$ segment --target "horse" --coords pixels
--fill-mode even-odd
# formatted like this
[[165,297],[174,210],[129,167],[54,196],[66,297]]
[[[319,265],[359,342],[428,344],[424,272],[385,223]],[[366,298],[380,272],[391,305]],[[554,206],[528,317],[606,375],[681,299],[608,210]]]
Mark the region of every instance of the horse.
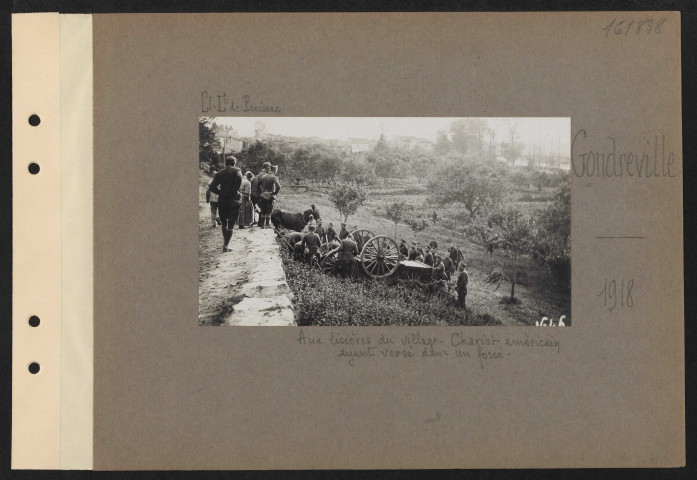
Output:
[[311,208],[301,213],[292,213],[286,212],[280,209],[274,209],[271,214],[271,221],[275,228],[277,229],[281,228],[293,230],[298,232],[302,231],[309,221],[310,214],[316,220],[320,220],[320,212],[316,208],[312,203]]

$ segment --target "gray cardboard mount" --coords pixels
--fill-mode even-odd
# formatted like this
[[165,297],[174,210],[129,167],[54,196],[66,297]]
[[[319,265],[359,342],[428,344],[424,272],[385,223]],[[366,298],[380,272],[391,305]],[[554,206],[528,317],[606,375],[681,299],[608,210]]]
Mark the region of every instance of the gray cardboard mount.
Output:
[[[94,465],[96,469],[164,469],[601,467],[679,466],[685,463],[682,226],[682,164],[679,13],[664,12],[421,14],[256,14],[94,15],[94,234],[95,294]],[[197,117],[230,114],[202,110],[201,93],[279,106],[281,116],[571,117],[571,136],[581,131],[574,154],[611,151],[613,137],[618,152],[654,153],[654,138],[665,139],[665,155],[673,154],[672,176],[607,178],[572,175],[572,327],[553,330],[511,327],[430,327],[420,332],[446,339],[461,329],[468,336],[550,336],[560,343],[559,354],[539,349],[519,349],[513,359],[479,365],[454,359],[358,362],[351,368],[333,346],[299,347],[297,327],[202,328],[198,326]],[[633,306],[609,311],[598,296],[606,279],[634,279]],[[334,328],[340,334],[376,335],[376,328]],[[644,236],[638,241],[604,241],[597,236]],[[642,32],[624,34],[622,27],[642,21]],[[414,328],[389,327],[390,334],[398,338]],[[329,335],[325,328],[304,328],[306,334]]]

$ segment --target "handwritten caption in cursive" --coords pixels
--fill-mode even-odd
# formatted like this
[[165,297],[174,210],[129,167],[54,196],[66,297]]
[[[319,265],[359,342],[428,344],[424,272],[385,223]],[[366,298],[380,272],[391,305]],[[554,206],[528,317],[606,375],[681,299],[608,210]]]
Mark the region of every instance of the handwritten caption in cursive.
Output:
[[279,105],[267,103],[259,99],[254,99],[249,95],[243,95],[238,99],[224,92],[210,93],[204,90],[201,94],[201,111],[204,113],[222,113],[226,112],[235,113],[280,113],[282,110]]
[[636,20],[621,19],[613,18],[611,22],[602,29],[605,33],[605,37],[612,36],[649,35],[654,35],[661,34],[667,20],[666,18],[654,19],[656,18],[647,18],[636,21]]
[[357,362],[382,360],[387,361],[413,361],[417,359],[427,361],[445,360],[450,358],[460,361],[473,361],[483,369],[489,362],[504,361],[522,350],[542,350],[559,355],[561,349],[560,342],[553,334],[525,333],[507,336],[490,334],[484,335],[472,335],[460,330],[447,334],[425,333],[419,330],[405,334],[397,335],[379,331],[373,334],[329,331],[325,334],[307,333],[301,328],[294,340],[298,345],[311,348],[329,348],[338,359],[345,360],[350,367],[354,367]]

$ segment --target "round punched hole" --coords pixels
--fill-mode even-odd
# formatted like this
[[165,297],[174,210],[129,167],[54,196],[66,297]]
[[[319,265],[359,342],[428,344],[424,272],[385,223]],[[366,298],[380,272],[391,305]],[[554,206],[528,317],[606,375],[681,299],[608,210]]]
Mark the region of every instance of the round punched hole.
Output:
[[28,120],[30,125],[33,126],[37,126],[40,124],[41,120],[39,116],[35,114],[32,114],[29,118]]
[[28,322],[31,327],[38,327],[40,324],[40,318],[38,317],[39,316],[33,315],[29,318]]
[[40,370],[40,366],[38,363],[34,362],[30,363],[28,368],[29,372],[33,374],[37,374]]
[[30,163],[28,167],[29,172],[33,175],[36,175],[40,170],[40,166],[36,163]]

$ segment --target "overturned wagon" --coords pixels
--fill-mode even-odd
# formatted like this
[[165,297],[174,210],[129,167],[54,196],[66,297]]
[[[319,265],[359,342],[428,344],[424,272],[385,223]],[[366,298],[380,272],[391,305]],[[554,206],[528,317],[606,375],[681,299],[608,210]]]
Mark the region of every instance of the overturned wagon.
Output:
[[[349,232],[349,236],[357,243],[359,254],[356,260],[363,274],[376,279],[389,277],[399,272],[407,278],[419,278],[424,270],[431,270],[430,266],[420,262],[407,260],[401,255],[396,239],[383,235],[374,235],[370,230],[361,229]],[[342,251],[341,247],[331,248],[329,244],[323,244],[320,252],[319,266],[324,273],[338,273],[341,268],[341,257]]]

